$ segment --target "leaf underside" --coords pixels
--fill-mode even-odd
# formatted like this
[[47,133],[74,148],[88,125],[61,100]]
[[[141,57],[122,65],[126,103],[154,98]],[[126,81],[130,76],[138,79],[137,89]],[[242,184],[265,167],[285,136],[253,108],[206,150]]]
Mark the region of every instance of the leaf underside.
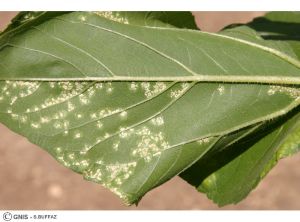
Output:
[[[300,101],[300,68],[298,40],[268,39],[262,34],[264,25],[256,25],[256,20],[248,25],[229,27],[216,34],[197,31],[192,14],[183,12],[24,12],[18,15],[0,36],[0,121],[9,128],[46,150],[63,165],[82,175],[86,179],[99,183],[113,191],[128,204],[136,203],[150,190],[175,176],[179,175],[219,205],[236,203],[246,196],[281,158],[294,154],[299,150],[298,140],[300,136],[298,108]],[[276,16],[276,22],[288,22],[288,12],[281,21],[279,12]],[[299,14],[293,15],[293,23],[300,24]],[[285,30],[287,37],[292,34]]]

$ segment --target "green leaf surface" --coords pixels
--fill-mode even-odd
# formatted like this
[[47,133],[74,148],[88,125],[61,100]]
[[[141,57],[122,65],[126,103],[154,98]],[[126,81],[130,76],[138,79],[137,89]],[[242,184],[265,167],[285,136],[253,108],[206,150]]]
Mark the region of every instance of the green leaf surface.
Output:
[[279,159],[296,153],[299,149],[299,131],[300,133],[299,121],[300,115],[298,114],[286,122],[282,120],[268,128],[265,126],[253,133],[249,133],[249,129],[241,132],[242,136],[238,142],[232,143],[228,146],[223,144],[217,144],[213,152],[209,153],[187,170],[181,174],[181,177],[194,186],[200,191],[206,193],[208,197],[220,206],[236,203],[240,201],[247,196],[252,189],[254,189],[263,177],[275,166]]
[[299,32],[300,28],[300,12],[270,12],[272,13],[267,13],[264,17],[260,17],[252,21],[252,22],[247,25],[252,28],[258,32],[260,36],[267,40],[280,41],[284,41],[290,44],[297,55],[300,59],[300,36]]
[[[299,143],[299,114],[287,122],[281,121],[281,125],[272,133],[266,134],[265,126],[256,134],[251,132],[257,127],[252,127],[231,135],[231,137],[240,136],[238,139],[228,139],[230,145],[224,143],[219,143],[205,156],[187,170],[181,174],[181,177],[194,186],[200,191],[206,193],[208,197],[221,206],[228,204],[237,203],[247,196],[252,189],[254,189],[264,176],[275,166],[279,159],[292,155],[298,152],[300,148]],[[284,32],[293,39],[296,22],[292,26],[287,23],[285,29],[279,27],[274,23],[266,22],[265,18],[258,18],[248,25],[226,27],[221,33],[255,42],[262,37],[269,40],[267,44],[275,48],[279,46],[278,51],[283,44],[291,44],[291,41],[280,42],[270,37],[266,34],[268,30],[273,30],[273,33]],[[282,20],[282,26],[288,21],[288,18],[292,19],[299,24],[300,20],[295,21],[297,13],[272,13],[266,14],[266,18],[275,18]],[[286,48],[281,50],[288,50],[285,52],[291,54],[298,52],[292,47],[296,51]],[[294,45],[299,43],[295,41]],[[257,33],[252,28],[256,29]]]
[[[184,171],[193,165],[194,167],[212,153],[227,152],[227,147],[260,130],[269,121],[282,117],[298,106],[300,101],[300,89],[296,84],[300,83],[300,62],[288,43],[271,43],[261,38],[254,30],[247,28],[238,28],[215,34],[194,30],[194,20],[189,13],[82,12],[41,13],[33,14],[21,13],[0,37],[0,121],[8,127],[46,150],[63,165],[83,175],[85,179],[99,183],[110,189],[129,204],[135,203],[150,190]],[[240,195],[227,197],[227,201],[238,201],[253,185],[242,189]],[[272,148],[269,155],[262,160],[261,166],[266,166],[275,155]],[[281,149],[285,156],[292,152],[290,147]],[[299,137],[295,134],[289,138],[291,145]],[[251,183],[255,182],[257,174],[252,174]],[[204,167],[203,172],[210,172],[210,167]],[[198,175],[189,174],[194,178],[198,180]],[[245,166],[246,175],[249,169]],[[251,148],[254,156],[256,151]],[[256,172],[262,172],[261,167]],[[210,188],[205,191],[210,194]]]
[[[21,28],[4,33],[0,42],[1,54],[0,75],[1,79],[24,80],[79,80],[83,81],[90,80],[140,80],[147,81],[151,80],[180,81],[205,81],[250,82],[279,83],[283,84],[300,83],[299,72],[300,62],[292,56],[270,47],[262,40],[256,43],[230,36],[183,29],[157,27],[133,24],[120,15],[100,13],[76,12],[52,16],[46,13],[41,18],[33,19],[27,24],[25,31]],[[51,17],[45,21],[43,19]]]

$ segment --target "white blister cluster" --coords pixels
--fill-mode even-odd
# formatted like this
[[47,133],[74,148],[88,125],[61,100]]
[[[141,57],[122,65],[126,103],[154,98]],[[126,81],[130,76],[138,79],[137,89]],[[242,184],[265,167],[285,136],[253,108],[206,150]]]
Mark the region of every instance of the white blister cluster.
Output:
[[[26,111],[27,113],[39,111],[64,102],[69,100],[69,99],[79,95],[79,96],[83,95],[81,94],[86,87],[87,87],[89,83],[85,82],[51,82],[47,83],[52,90],[56,90],[61,93],[57,95],[50,94],[49,98],[45,98],[44,102],[38,105],[35,105],[30,108],[29,107]],[[70,110],[71,110],[73,104],[69,102]]]
[[134,161],[126,163],[121,163],[117,162],[113,163],[105,163],[104,161],[100,160],[95,163],[94,167],[88,168],[90,169],[85,170],[83,174],[86,179],[94,181],[100,183],[105,187],[110,189],[111,190],[123,199],[125,200],[128,197],[121,190],[120,188],[123,184],[126,180],[127,181],[134,172],[134,171],[137,166],[137,162]]
[[57,147],[53,149],[56,155],[57,160],[62,164],[67,167],[74,169],[77,171],[83,171],[89,168],[90,164],[91,164],[89,159],[84,156],[80,155],[79,152],[69,151],[64,150],[62,147]]
[[201,145],[208,143],[212,140],[210,139],[212,138],[209,137],[205,138],[198,140],[197,141],[198,144]]
[[171,98],[176,98],[174,99],[178,98],[184,94],[191,85],[191,83],[183,82],[185,83],[181,83],[181,88],[176,90],[171,90],[170,95]]
[[129,24],[129,22],[127,18],[123,16],[120,16],[122,15],[118,12],[104,11],[102,12],[93,12],[97,15],[113,21],[118,22],[124,24]]
[[219,94],[219,95],[223,95],[225,93],[225,89],[224,85],[219,85],[217,89],[217,90]]
[[136,130],[135,134],[137,135],[137,144],[136,148],[132,151],[132,155],[135,157],[141,158],[145,160],[146,162],[150,162],[152,159],[154,157],[161,154],[161,152],[169,147],[168,140],[167,142],[165,138],[163,132],[153,132],[147,127],[145,126],[140,129]]
[[39,88],[40,84],[39,82],[16,81],[3,81],[1,86],[2,86],[0,97],[0,103],[3,102],[7,102],[11,105],[13,105],[18,99],[26,97],[31,95],[36,92]]
[[161,116],[157,116],[159,117],[155,117],[151,119],[151,123],[156,126],[160,126],[164,124],[164,118]]
[[268,94],[269,95],[274,95],[276,93],[282,93],[287,95],[294,99],[296,99],[300,98],[300,88],[292,87],[280,86],[276,85],[272,85],[269,87]]
[[154,97],[154,96],[159,94],[164,91],[167,87],[167,85],[163,82],[157,82],[153,83],[147,82],[143,82],[139,84],[141,88],[144,92],[144,95],[148,98]]
[[[13,91],[20,92],[15,96],[24,98],[33,95],[28,101],[23,113],[17,113],[13,106],[9,107],[7,111],[13,119],[23,124],[38,134],[51,131],[47,136],[53,145],[49,149],[63,165],[83,174],[87,178],[101,183],[120,196],[127,197],[119,188],[133,175],[139,161],[148,163],[170,146],[162,130],[165,124],[164,116],[158,112],[152,117],[138,124],[132,122],[133,116],[130,112],[132,108],[148,101],[169,89],[168,83],[160,82],[130,82],[120,86],[116,83],[106,82],[97,83],[89,82],[26,82],[18,81],[14,82],[6,81],[2,90],[0,102],[7,99],[3,97],[13,98],[11,92]],[[105,153],[124,153],[124,143],[132,143],[128,150],[128,162],[117,161],[109,164],[105,158],[97,161],[90,157],[92,152],[99,152],[106,149]],[[134,103],[129,97],[122,103],[114,101],[116,93],[126,93],[135,99]],[[190,84],[181,84],[181,89],[185,89]],[[18,98],[12,100],[13,105],[18,102]],[[168,92],[164,96],[171,101]],[[110,120],[115,121],[116,124],[110,124]],[[104,102],[97,98],[104,98]],[[110,100],[116,102],[111,104]]]

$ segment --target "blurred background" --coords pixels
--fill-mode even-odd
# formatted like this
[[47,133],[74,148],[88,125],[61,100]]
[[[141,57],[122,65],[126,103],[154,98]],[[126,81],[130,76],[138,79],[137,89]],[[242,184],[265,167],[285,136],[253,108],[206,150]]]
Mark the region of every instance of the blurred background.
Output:
[[[13,209],[31,210],[38,209],[55,210],[59,209],[98,210],[112,209],[117,210],[175,210],[220,209],[217,205],[208,200],[204,194],[198,192],[191,186],[184,181],[177,177],[148,193],[141,201],[138,206],[125,207],[117,197],[108,190],[97,184],[83,180],[81,176],[64,167],[57,162],[48,154],[37,146],[31,144],[24,138],[10,131],[4,126],[0,124],[0,210],[7,209],[15,210]],[[300,153],[296,155],[282,160],[278,164],[246,199],[236,205],[231,205],[221,208],[223,210],[229,209],[234,210],[240,209],[247,210],[271,209],[278,210],[300,210],[300,169]],[[227,25],[233,23],[244,23],[252,20],[253,18],[264,14],[264,12],[194,12],[195,17],[198,25],[202,30],[215,32]],[[0,30],[4,29],[16,12],[0,12]]]

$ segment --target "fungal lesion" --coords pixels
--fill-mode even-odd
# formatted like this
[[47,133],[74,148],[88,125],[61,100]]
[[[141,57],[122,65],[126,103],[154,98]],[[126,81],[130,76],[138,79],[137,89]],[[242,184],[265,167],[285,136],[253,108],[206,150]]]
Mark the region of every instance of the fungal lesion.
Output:
[[219,94],[219,95],[223,95],[225,92],[225,86],[223,85],[219,85],[217,89],[217,90]]
[[[111,108],[102,106],[96,109],[86,112],[81,111],[82,108],[90,103],[92,104],[92,98],[100,93],[103,95],[104,91],[100,92],[103,88],[105,90],[113,89],[114,85],[110,82],[104,83],[80,82],[44,82],[40,84],[27,84],[31,82],[16,81],[17,84],[13,81],[4,82],[3,80],[2,85],[4,85],[2,95],[2,100],[4,100],[3,92],[7,92],[11,87],[26,86],[26,89],[35,91],[39,88],[41,88],[35,97],[25,98],[19,104],[17,100],[15,106],[7,105],[7,102],[0,101],[0,106],[2,102],[3,109],[6,113],[11,115],[12,120],[17,121],[24,127],[27,126],[33,129],[41,129],[46,132],[50,131],[56,134],[66,132],[62,135],[67,136],[69,133],[68,129],[89,119],[96,123],[97,129],[101,129],[103,125],[101,121],[96,119],[101,119],[119,112],[121,120],[127,120],[127,111],[121,108],[115,107]],[[33,85],[37,87],[37,89],[33,89]],[[44,95],[45,93],[46,99],[42,99]],[[16,91],[20,91],[18,88]],[[76,138],[80,138],[78,135]],[[26,104],[25,106],[21,104]]]
[[123,110],[125,111],[123,111],[119,114],[122,120],[123,118],[123,120],[126,119],[127,119],[127,115],[128,115],[127,111]]
[[150,122],[154,125],[156,126],[160,126],[164,125],[164,120],[163,116],[160,115],[160,116],[152,118]]
[[201,145],[209,143],[211,141],[212,137],[205,137],[207,138],[203,138],[196,141],[199,145]]
[[97,129],[101,129],[103,127],[103,123],[99,120],[97,122],[96,120],[96,125]]
[[78,131],[75,131],[74,134],[73,138],[76,139],[78,139],[82,137],[82,133]]
[[139,84],[136,82],[131,82],[129,86],[129,90],[133,92],[136,92],[138,89],[139,88]]
[[82,172],[90,167],[91,163],[90,165],[91,161],[84,155],[81,155],[80,152],[76,151],[70,151],[66,150],[60,146],[59,147],[55,147],[52,152],[52,154],[54,150],[54,154],[58,162],[59,162],[66,167],[70,168],[78,172]]
[[123,192],[121,188],[124,183],[133,175],[138,165],[136,160],[133,160],[125,162],[121,162],[117,161],[113,162],[108,162],[101,157],[101,159],[93,159],[89,157],[86,152],[82,153],[78,151],[67,151],[63,146],[58,146],[53,148],[51,152],[52,152],[58,161],[66,167],[70,168],[77,172],[82,173],[83,177],[87,180],[102,184],[105,187],[109,189],[125,201],[127,201],[130,195]]
[[122,163],[118,162],[112,163],[106,163],[102,160],[98,160],[100,161],[96,161],[94,165],[88,169],[83,172],[83,175],[85,179],[99,183],[100,183],[105,187],[109,189],[116,194],[121,198],[125,200],[128,196],[128,195],[121,191],[121,187],[133,174],[137,166],[137,162],[135,161],[128,162]]
[[132,151],[132,156],[136,158],[142,159],[146,162],[150,162],[154,157],[161,155],[162,152],[169,147],[169,144],[165,137],[164,133],[161,131],[155,131],[146,126],[143,126],[135,131],[135,133],[134,133],[137,138],[136,146],[135,147]]
[[[62,103],[77,95],[82,93],[89,83],[87,82],[48,82],[26,81],[2,81],[2,90],[0,96],[0,103],[9,104],[13,108],[19,110],[15,112],[23,112],[28,113],[37,112]],[[29,103],[24,100],[29,99],[33,99],[34,97],[35,104]],[[67,110],[72,110],[73,108],[71,104]],[[22,105],[21,107],[18,102],[19,100]]]
[[268,90],[268,95],[273,95],[277,93],[281,93],[287,95],[292,98],[295,99],[299,99],[300,97],[300,88],[296,87],[291,87],[275,85],[271,85]]
[[167,86],[168,85],[164,82],[153,82],[155,83],[149,82],[141,82],[140,85],[140,89],[143,91],[146,98],[151,98],[161,93],[166,90]]
[[14,23],[19,23],[21,24],[32,20],[41,15],[45,13],[46,12],[38,12],[31,11],[27,12],[23,12],[18,14],[17,17],[16,17],[11,21]]
[[[50,106],[62,103],[68,100],[73,97],[77,96],[77,95],[81,96],[84,90],[88,87],[90,83],[88,82],[69,82],[65,81],[67,82],[49,82],[48,85],[51,91],[55,92],[59,92],[56,96],[54,93],[50,93],[48,98],[46,98],[44,103],[40,105],[40,108],[46,108]],[[42,84],[46,84],[48,83],[44,83]]]
[[114,108],[116,109],[110,108],[104,108],[100,110],[97,116],[97,118],[102,118],[113,115],[114,114],[122,112],[122,109],[120,108]]
[[173,98],[175,99],[181,97],[186,91],[193,83],[183,82],[184,83],[180,83],[180,86],[181,88],[174,90],[172,89],[170,92],[170,96],[173,100]]
[[39,82],[25,81],[1,81],[1,88],[2,88],[0,96],[0,103],[7,103],[10,105],[14,105],[14,104],[18,99],[23,98],[24,98],[31,95],[36,92],[39,88],[40,87],[40,83]]
[[[98,181],[124,199],[128,196],[123,193],[120,188],[134,173],[139,161],[148,163],[159,157],[164,150],[168,148],[169,144],[162,129],[165,123],[164,116],[160,114],[148,119],[145,123],[131,128],[127,128],[126,124],[132,117],[130,110],[125,107],[123,103],[110,104],[104,106],[103,103],[92,103],[99,97],[95,95],[110,96],[122,89],[133,98],[137,98],[135,103],[147,101],[160,94],[170,87],[170,83],[160,82],[129,82],[119,88],[112,83],[94,83],[92,86],[90,82],[75,83],[77,82],[43,82],[41,92],[47,92],[46,96],[46,100],[38,93],[37,98],[40,97],[39,101],[33,100],[23,100],[28,102],[27,112],[20,114],[14,114],[15,110],[9,110],[13,118],[25,124],[36,132],[51,132],[52,152],[58,161],[67,167],[84,174],[85,178]],[[103,142],[111,144],[107,148],[111,152],[120,154],[124,151],[125,143],[132,143],[129,149],[127,162],[117,161],[113,163],[108,163],[108,158],[102,160],[101,164],[91,156],[89,151],[98,144]],[[120,133],[115,136],[107,127],[108,121],[102,119],[113,114],[117,114],[113,117],[121,124],[116,124],[116,129],[120,129]],[[25,83],[26,87],[31,86],[33,91],[39,89],[40,85],[32,85]],[[98,104],[97,108],[89,109],[88,104]],[[75,127],[79,124],[89,122],[84,128]],[[182,84],[180,89],[185,89],[188,85]],[[67,145],[62,142],[67,140],[69,141]],[[165,95],[169,101],[169,93]],[[42,110],[51,106],[54,106],[50,109]]]
[[106,11],[97,11],[92,13],[96,14],[95,15],[106,18],[107,19],[120,23],[125,24],[129,24],[129,22],[127,18],[123,16],[118,12]]

